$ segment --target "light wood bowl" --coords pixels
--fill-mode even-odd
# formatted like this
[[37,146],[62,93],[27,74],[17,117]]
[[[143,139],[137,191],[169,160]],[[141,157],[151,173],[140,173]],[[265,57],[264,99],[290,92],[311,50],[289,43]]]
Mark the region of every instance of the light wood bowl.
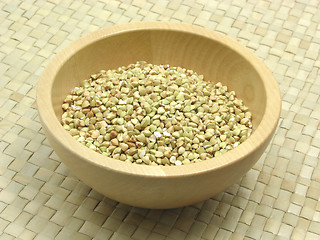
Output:
[[[44,131],[51,145],[59,157],[76,176],[92,188],[110,198],[129,205],[147,208],[173,208],[187,205],[208,199],[233,184],[249,170],[261,156],[272,138],[278,122],[281,108],[281,102],[279,88],[275,79],[263,62],[247,49],[224,35],[198,27],[184,24],[156,22],[150,23],[143,22],[120,25],[99,30],[79,39],[55,56],[45,69],[39,82],[37,94],[37,101],[39,113]],[[221,82],[236,93],[250,109],[253,115],[254,130],[251,136],[243,143],[236,148],[218,157],[195,164],[179,166],[151,166],[131,164],[106,157],[87,148],[75,140],[60,124],[62,112],[61,106],[64,98],[69,94],[72,88],[80,85],[80,81],[86,79],[92,74],[104,69],[113,69],[133,63],[139,60],[143,60],[154,64],[168,64],[194,70],[199,74],[203,74],[208,81]]]

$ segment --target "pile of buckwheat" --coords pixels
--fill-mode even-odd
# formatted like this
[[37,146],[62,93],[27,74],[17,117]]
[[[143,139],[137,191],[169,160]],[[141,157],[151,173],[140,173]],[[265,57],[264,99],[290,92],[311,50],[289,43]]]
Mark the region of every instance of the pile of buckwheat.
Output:
[[62,106],[64,112],[62,116],[62,126],[78,141],[93,150],[109,157],[132,163],[152,165],[182,165],[199,162],[222,154],[236,147],[250,136],[252,129],[251,114],[247,107],[235,95],[234,91],[227,92],[227,87],[219,83],[204,82],[203,76],[180,67],[172,67],[168,65],[153,65],[140,61],[125,67],[121,67],[115,70],[102,70],[98,73],[93,75],[87,80],[82,81],[81,86],[73,89],[70,95],[66,97]]

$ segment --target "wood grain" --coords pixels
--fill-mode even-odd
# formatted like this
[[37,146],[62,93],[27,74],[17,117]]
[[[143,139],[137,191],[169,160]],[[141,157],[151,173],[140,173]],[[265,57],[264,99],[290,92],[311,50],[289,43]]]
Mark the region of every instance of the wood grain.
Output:
[[[74,42],[54,57],[43,73],[39,82],[37,93],[37,104],[43,128],[50,143],[59,157],[78,178],[99,192],[115,200],[134,206],[150,208],[172,208],[187,205],[204,200],[218,193],[231,185],[247,172],[260,157],[271,140],[279,119],[281,107],[281,102],[279,88],[275,79],[264,63],[248,50],[229,38],[218,33],[194,26],[184,24],[156,22],[148,23],[144,22],[114,26],[94,32]],[[249,107],[253,114],[254,131],[250,138],[234,150],[215,158],[192,165],[163,167],[165,166],[142,166],[126,163],[103,156],[83,146],[70,136],[63,128],[60,123],[62,101],[72,88],[79,85],[80,81],[87,78],[91,74],[102,69],[112,69],[133,63],[139,60],[144,60],[154,64],[168,63],[173,66],[179,66],[194,70],[199,74],[203,74],[208,81],[219,81],[236,91],[238,97],[244,100],[245,104]]]

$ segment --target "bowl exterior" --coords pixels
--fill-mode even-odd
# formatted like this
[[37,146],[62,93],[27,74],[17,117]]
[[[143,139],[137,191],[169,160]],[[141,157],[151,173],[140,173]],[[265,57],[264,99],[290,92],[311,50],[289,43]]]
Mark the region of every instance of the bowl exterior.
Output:
[[100,193],[114,200],[133,206],[154,209],[162,209],[182,207],[208,199],[219,193],[235,183],[253,166],[263,153],[271,139],[271,135],[256,151],[252,152],[244,158],[239,160],[233,164],[221,168],[209,170],[203,173],[182,177],[171,177],[147,176],[137,175],[114,171],[112,169],[104,168],[78,155],[73,154],[61,141],[57,141],[53,134],[44,129],[46,135],[51,145],[59,157],[71,171],[76,176],[85,183]]

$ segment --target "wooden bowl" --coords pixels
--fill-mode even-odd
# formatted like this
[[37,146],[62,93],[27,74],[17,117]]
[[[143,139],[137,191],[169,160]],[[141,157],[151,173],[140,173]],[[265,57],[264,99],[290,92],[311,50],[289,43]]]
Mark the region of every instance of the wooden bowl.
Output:
[[[92,33],[74,42],[54,57],[48,65],[42,75],[38,85],[37,98],[38,109],[44,131],[51,145],[59,157],[76,176],[92,188],[110,198],[129,205],[147,208],[173,208],[187,205],[207,199],[222,191],[240,179],[255,163],[263,153],[271,139],[278,123],[281,107],[281,102],[279,88],[275,79],[264,63],[248,50],[226,36],[200,27],[183,24],[156,22],[151,23],[143,22],[141,23],[132,23],[105,28]],[[78,142],[61,126],[62,104],[63,100],[73,87],[80,85],[80,81],[86,79],[92,74],[104,69],[113,69],[143,60],[154,64],[168,64],[194,70],[199,74],[203,74],[208,81],[221,82],[236,93],[252,111],[254,130],[251,136],[243,143],[236,148],[218,157],[195,164],[179,166],[152,166],[131,164],[106,157],[89,149]]]

